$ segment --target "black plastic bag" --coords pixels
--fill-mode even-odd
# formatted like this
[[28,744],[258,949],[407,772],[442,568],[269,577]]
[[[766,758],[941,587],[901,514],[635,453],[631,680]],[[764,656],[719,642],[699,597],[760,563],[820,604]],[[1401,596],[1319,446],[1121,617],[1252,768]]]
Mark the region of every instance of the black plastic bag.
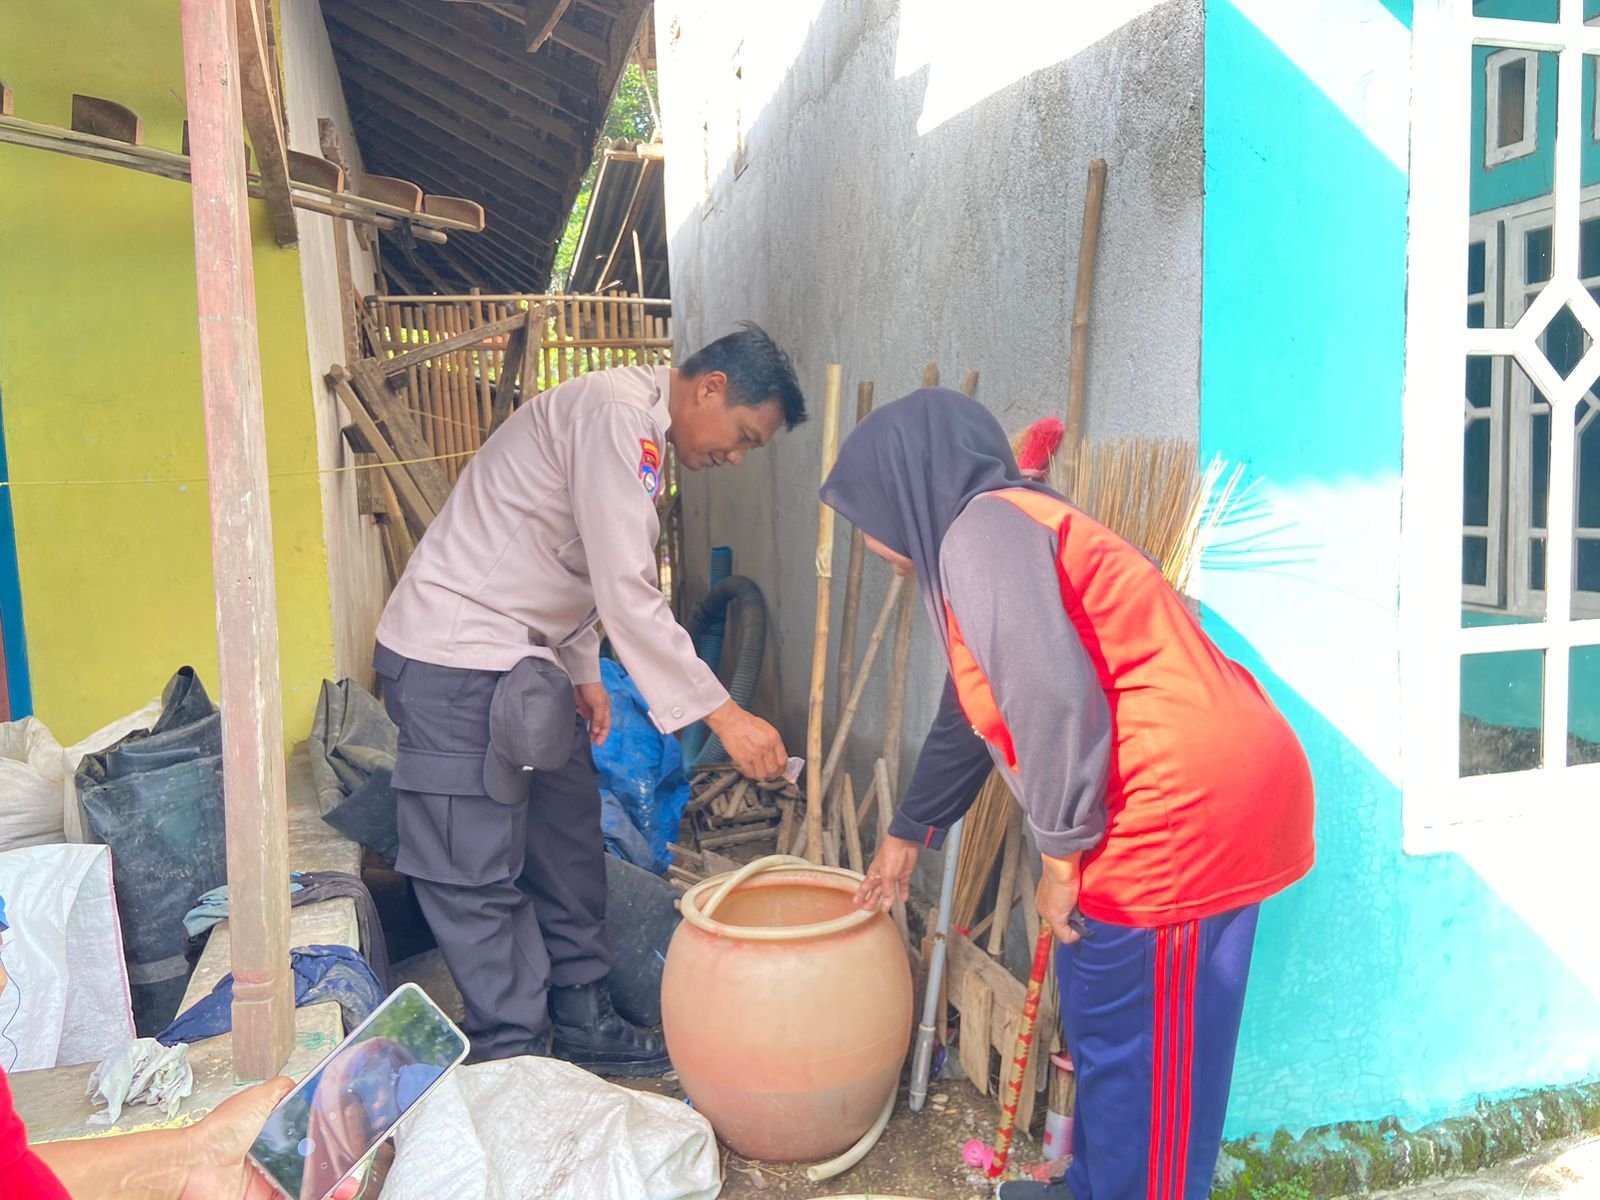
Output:
[[201,894],[227,882],[220,715],[191,667],[183,667],[164,690],[162,714],[152,730],[133,733],[110,749],[85,759],[76,777],[86,832],[93,841],[109,846],[137,1032],[150,1037],[166,1026],[177,1012],[192,969],[183,954],[183,918]]

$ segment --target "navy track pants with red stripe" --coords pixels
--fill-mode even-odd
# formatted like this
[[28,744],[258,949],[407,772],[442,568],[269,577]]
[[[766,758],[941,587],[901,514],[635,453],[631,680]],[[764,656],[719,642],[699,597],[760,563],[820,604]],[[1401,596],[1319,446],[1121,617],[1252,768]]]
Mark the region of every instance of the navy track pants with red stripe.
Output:
[[1056,960],[1065,1040],[1077,1073],[1077,1104],[1071,1163],[1066,1178],[1075,1200],[1205,1200],[1220,1147],[1259,908],[1254,905],[1201,920],[1154,928],[1135,928],[1087,920],[1087,936],[1058,950]]

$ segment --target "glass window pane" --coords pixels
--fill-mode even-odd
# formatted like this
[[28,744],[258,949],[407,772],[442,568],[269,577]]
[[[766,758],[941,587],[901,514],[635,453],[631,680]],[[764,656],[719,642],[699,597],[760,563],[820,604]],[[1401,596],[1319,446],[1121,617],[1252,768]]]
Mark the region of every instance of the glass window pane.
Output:
[[1529,420],[1530,432],[1529,457],[1530,465],[1528,498],[1531,511],[1531,523],[1534,528],[1543,529],[1546,523],[1550,468],[1550,415],[1546,413],[1532,413]]
[[1524,239],[1525,265],[1525,282],[1529,284],[1537,284],[1546,282],[1550,279],[1552,267],[1552,231],[1549,226],[1529,230]]
[[1591,218],[1580,223],[1580,276],[1585,279],[1590,279],[1600,276],[1600,219]]
[[1476,295],[1484,293],[1486,286],[1486,243],[1480,240],[1470,243],[1468,249],[1468,295]]
[[1485,328],[1485,306],[1481,301],[1468,304],[1467,321],[1469,328]]
[[1583,528],[1600,528],[1600,417],[1590,417],[1595,410],[1586,400],[1576,407],[1576,418],[1579,427],[1575,446],[1577,457],[1575,484],[1577,495],[1577,525]]
[[1503,148],[1522,142],[1526,135],[1527,104],[1526,99],[1528,64],[1526,59],[1514,58],[1499,65],[1499,104],[1497,114],[1496,145]]
[[1472,11],[1475,17],[1510,19],[1547,23],[1557,22],[1559,11],[1559,0],[1473,0]]
[[1529,556],[1528,585],[1532,591],[1543,592],[1545,584],[1545,546],[1542,538],[1529,539]]
[[1478,535],[1468,535],[1463,537],[1463,554],[1462,583],[1466,586],[1483,587],[1487,585],[1488,563],[1488,541],[1486,537]]
[[1463,524],[1471,526],[1487,526],[1489,522],[1490,488],[1490,460],[1491,428],[1488,419],[1476,419],[1466,424],[1465,435]]
[[1589,347],[1590,342],[1587,333],[1568,307],[1563,306],[1552,319],[1541,337],[1540,344],[1551,364],[1563,378],[1569,376]]
[[1600,593],[1600,542],[1580,538],[1577,544],[1575,563],[1575,586],[1578,591],[1594,593]]
[[1466,374],[1466,396],[1469,403],[1475,408],[1485,409],[1489,407],[1492,399],[1492,380],[1495,360],[1485,356],[1470,356],[1467,361]]
[[1600,762],[1600,646],[1572,647],[1570,653],[1568,755],[1568,765],[1586,764]]
[[1463,777],[1536,769],[1542,762],[1544,650],[1530,650],[1467,655],[1461,659],[1460,773]]

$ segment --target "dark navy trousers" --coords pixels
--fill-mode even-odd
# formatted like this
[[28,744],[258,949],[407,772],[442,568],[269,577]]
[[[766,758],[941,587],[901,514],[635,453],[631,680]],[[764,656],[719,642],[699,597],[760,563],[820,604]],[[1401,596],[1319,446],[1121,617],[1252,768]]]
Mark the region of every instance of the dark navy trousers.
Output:
[[1071,1162],[1066,1177],[1075,1200],[1205,1200],[1220,1147],[1259,908],[1252,906],[1204,919],[1154,928],[1135,928],[1087,920],[1088,934],[1078,942],[1057,949],[1056,959],[1064,1035],[1077,1075],[1077,1104]]
[[499,673],[442,667],[405,658],[379,645],[374,665],[384,680],[384,703],[399,732],[395,774],[399,844],[396,870],[410,877],[420,906],[462,996],[466,1016],[462,1025],[479,1060],[521,1055],[548,1032],[547,989],[593,983],[609,974],[609,953],[603,936],[607,893],[604,843],[600,825],[601,801],[586,728],[576,712],[572,757],[562,769],[532,774],[529,801],[506,806],[484,794],[483,763],[489,740],[489,711]]

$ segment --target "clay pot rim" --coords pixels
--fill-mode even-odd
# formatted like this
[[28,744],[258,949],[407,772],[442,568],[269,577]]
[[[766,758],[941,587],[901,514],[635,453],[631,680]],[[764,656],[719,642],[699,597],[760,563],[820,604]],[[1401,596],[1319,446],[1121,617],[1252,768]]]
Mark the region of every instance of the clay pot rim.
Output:
[[[757,941],[799,941],[842,934],[865,925],[881,914],[875,909],[854,909],[845,915],[822,922],[796,926],[750,926],[730,924],[704,915],[700,906],[707,897],[728,880],[730,873],[724,873],[704,880],[690,888],[678,903],[684,922],[703,932],[736,940]],[[845,869],[813,864],[773,865],[740,884],[740,888],[765,876],[806,877],[818,885],[854,894],[863,876]]]

